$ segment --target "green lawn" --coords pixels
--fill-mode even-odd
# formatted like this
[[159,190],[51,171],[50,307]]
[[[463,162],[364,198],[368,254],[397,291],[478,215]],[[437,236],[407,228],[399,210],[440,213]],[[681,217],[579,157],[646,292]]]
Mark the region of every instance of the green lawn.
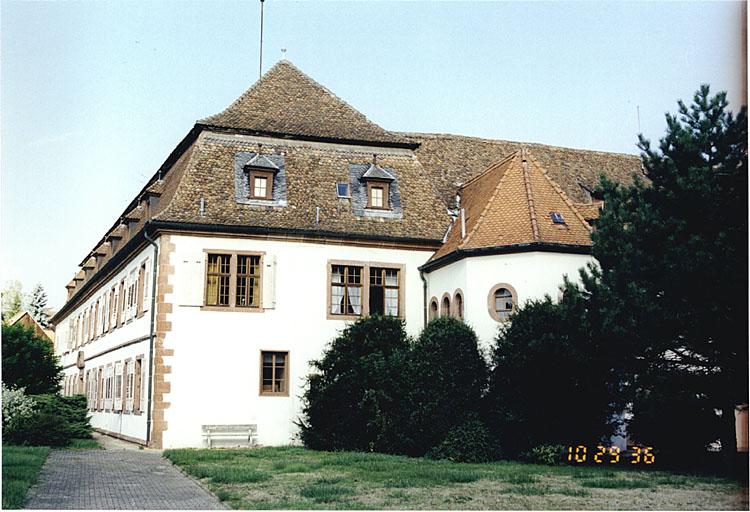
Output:
[[552,467],[509,462],[486,464],[462,464],[384,455],[346,452],[318,452],[296,447],[223,450],[166,450],[164,455],[188,473],[204,481],[215,494],[233,508],[246,509],[581,509],[747,509],[747,490],[734,481],[714,477],[681,475],[660,471],[615,470],[601,467]]
[[22,508],[28,490],[36,481],[40,470],[50,451],[50,447],[10,446],[2,445],[2,509],[15,509]]
[[[39,472],[50,451],[48,447],[2,445],[2,509],[18,509],[23,507],[28,490],[37,480]],[[95,449],[101,447],[94,439],[75,439],[65,449]]]

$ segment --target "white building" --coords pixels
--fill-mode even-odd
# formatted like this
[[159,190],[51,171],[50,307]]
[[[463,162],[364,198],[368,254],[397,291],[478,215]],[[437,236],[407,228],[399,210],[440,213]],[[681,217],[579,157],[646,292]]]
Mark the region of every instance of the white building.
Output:
[[578,269],[590,261],[590,224],[601,206],[589,196],[601,172],[620,182],[641,171],[637,157],[448,135],[394,133],[382,129],[287,62],[282,60],[223,112],[197,123],[82,263],[79,271],[68,285],[68,301],[54,318],[57,350],[65,370],[65,393],[87,393],[95,429],[156,448],[202,446],[204,426],[255,425],[260,445],[294,443],[302,391],[311,360],[320,357],[326,345],[348,321],[376,313],[402,316],[410,334],[418,334],[429,315],[451,314],[463,318],[488,345],[509,312],[527,299],[555,296],[565,274],[575,279]]

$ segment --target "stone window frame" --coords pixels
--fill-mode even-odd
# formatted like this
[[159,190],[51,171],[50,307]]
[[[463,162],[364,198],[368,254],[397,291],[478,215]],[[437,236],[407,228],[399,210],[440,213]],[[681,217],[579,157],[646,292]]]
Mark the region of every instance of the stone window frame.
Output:
[[[352,260],[332,260],[327,260],[327,281],[326,319],[331,320],[356,320],[369,315],[370,268],[378,268],[395,269],[399,271],[398,284],[398,313],[395,318],[404,319],[405,274],[406,268],[406,264],[379,262],[368,262]],[[332,265],[349,266],[362,267],[361,279],[362,283],[361,315],[347,314],[331,314],[332,300]]]
[[508,319],[503,319],[498,316],[495,310],[495,295],[496,291],[502,288],[506,289],[511,293],[513,301],[513,307],[510,313],[511,314],[518,310],[518,296],[514,287],[507,283],[496,283],[490,290],[487,297],[487,302],[488,312],[491,318],[497,322],[504,323],[508,321]]
[[[367,182],[367,204],[366,208],[374,210],[391,210],[390,201],[390,182],[386,180],[368,179]],[[372,190],[377,188],[383,190],[383,206],[374,206],[372,203]]]
[[[290,379],[290,350],[271,350],[261,349],[259,352],[259,396],[274,397],[289,397]],[[285,354],[285,361],[283,381],[285,385],[283,391],[268,391],[263,389],[263,361],[265,353],[276,354]],[[275,364],[275,357],[272,363],[272,387],[273,387]]]
[[[451,295],[446,291],[442,296],[439,304],[440,308],[440,317],[448,317],[452,316],[452,308]],[[447,300],[447,305],[445,304]]]
[[[243,251],[219,249],[204,249],[204,266],[203,283],[204,289],[202,301],[201,310],[212,311],[253,312],[263,312],[263,288],[265,251]],[[229,305],[210,305],[206,304],[208,268],[209,254],[230,255]],[[259,302],[257,306],[236,306],[237,277],[237,256],[255,256],[259,257],[259,265],[260,273],[258,277],[258,292]]]
[[[249,194],[248,198],[251,199],[270,200],[273,198],[274,172],[262,169],[249,168],[247,172],[248,176]],[[266,178],[266,194],[262,196],[255,194],[255,178]]]
[[429,300],[428,313],[428,322],[439,318],[440,314],[440,308],[438,300],[436,296],[434,296]]
[[454,292],[452,301],[451,302],[451,315],[455,318],[463,321],[465,312],[464,295],[462,288],[457,288]]

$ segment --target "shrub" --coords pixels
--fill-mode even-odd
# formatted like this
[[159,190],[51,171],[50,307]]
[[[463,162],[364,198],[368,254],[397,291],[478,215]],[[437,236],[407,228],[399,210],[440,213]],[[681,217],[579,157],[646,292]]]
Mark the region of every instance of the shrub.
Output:
[[78,395],[68,397],[46,394],[32,397],[36,405],[32,414],[20,421],[14,421],[4,429],[4,441],[15,444],[55,446],[63,446],[69,444],[72,439],[90,437],[91,429],[88,418],[87,403],[86,396]]
[[2,422],[3,432],[5,432],[6,427],[16,422],[22,421],[33,414],[35,403],[33,399],[25,394],[24,388],[15,389],[6,387],[4,383],[2,385]]
[[456,462],[464,462],[477,463],[490,461],[498,456],[497,450],[493,448],[488,429],[480,420],[470,420],[465,423],[450,430],[444,440],[437,446],[427,452],[427,457],[434,459],[444,459]]
[[9,387],[25,389],[26,393],[32,395],[58,392],[60,388],[61,369],[51,343],[47,340],[36,335],[32,328],[19,325],[11,326],[2,325],[2,382]]
[[535,447],[529,452],[525,453],[523,458],[533,463],[548,465],[558,465],[563,463],[565,459],[566,447],[560,444],[543,444]]
[[476,335],[472,329],[461,321],[448,317],[441,317],[429,323],[416,342],[409,358],[408,375],[411,380],[408,384],[408,408],[411,412],[407,432],[411,438],[407,451],[410,455],[421,456],[444,440],[452,429],[480,415],[480,398],[485,388],[488,370],[486,362],[479,350]]
[[306,446],[313,449],[397,452],[401,441],[399,433],[405,411],[403,400],[404,361],[410,345],[401,319],[390,317],[371,316],[361,319],[346,327],[332,343],[321,359],[310,363],[320,372],[308,378],[308,388],[304,395],[303,419],[299,421],[301,439]]

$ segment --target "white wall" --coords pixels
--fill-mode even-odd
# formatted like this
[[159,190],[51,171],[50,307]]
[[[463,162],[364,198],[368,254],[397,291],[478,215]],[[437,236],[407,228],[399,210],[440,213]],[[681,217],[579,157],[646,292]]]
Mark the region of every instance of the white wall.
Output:
[[[171,387],[164,400],[171,404],[164,412],[168,427],[164,435],[164,447],[202,446],[201,426],[207,424],[257,424],[259,443],[266,445],[287,444],[294,441],[297,430],[293,422],[300,416],[302,386],[310,370],[307,362],[321,356],[325,347],[348,322],[326,319],[328,260],[347,260],[405,265],[402,292],[407,331],[414,336],[420,332],[423,316],[422,283],[417,268],[429,258],[431,251],[415,251],[231,238],[172,235],[171,240],[176,248],[169,258],[176,271],[169,279],[174,285],[174,293],[166,295],[166,300],[173,303],[173,312],[166,317],[173,329],[165,337],[165,349],[174,349],[174,355],[165,358],[165,364],[172,367],[167,379]],[[205,257],[205,249],[220,251],[264,251],[266,261],[275,258],[275,306],[262,312],[211,311],[202,310]],[[289,397],[259,396],[261,350],[289,351],[291,392]],[[271,284],[264,278],[264,288]]]
[[[95,292],[85,301],[69,313],[56,324],[56,352],[64,369],[63,374],[65,378],[79,375],[79,369],[76,365],[79,350],[83,352],[85,361],[83,376],[90,369],[142,355],[144,368],[148,365],[149,335],[150,331],[151,263],[153,256],[153,249],[149,246],[133,256],[127,264],[111,278],[98,286]],[[147,263],[146,273],[147,278],[143,303],[145,310],[143,315],[139,317],[135,316],[120,326],[98,336],[90,341],[68,343],[72,321],[82,312],[87,310],[123,279],[136,273],[143,262]],[[91,413],[91,426],[110,432],[145,441],[146,437],[146,414],[138,415],[121,412],[111,412],[95,411]],[[147,387],[147,380],[143,380],[143,385]],[[86,392],[84,387],[81,392]]]
[[456,288],[462,288],[464,292],[464,319],[476,332],[482,345],[486,348],[491,347],[500,324],[489,315],[487,303],[488,295],[493,286],[500,283],[510,284],[517,292],[518,305],[523,305],[527,300],[543,298],[546,293],[556,301],[558,297],[559,287],[563,282],[563,276],[567,275],[572,282],[579,282],[578,269],[585,266],[590,262],[595,262],[594,258],[588,255],[541,252],[520,253],[493,255],[465,258],[427,274],[428,278],[428,298],[434,296],[440,300],[444,292],[449,292],[452,298]]

